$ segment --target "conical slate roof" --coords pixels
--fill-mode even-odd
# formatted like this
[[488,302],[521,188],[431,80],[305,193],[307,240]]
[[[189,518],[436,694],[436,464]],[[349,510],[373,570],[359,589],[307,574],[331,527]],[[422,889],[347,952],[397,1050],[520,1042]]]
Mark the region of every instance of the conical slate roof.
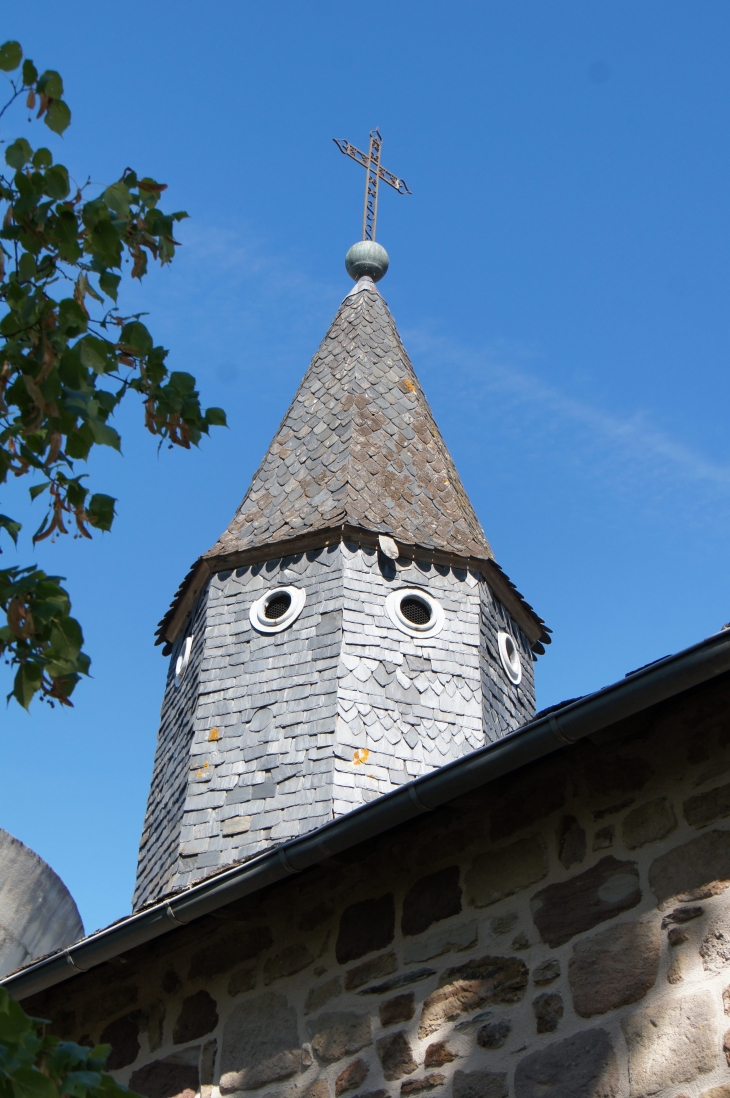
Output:
[[344,524],[390,535],[400,542],[468,557],[493,559],[492,551],[466,494],[401,341],[390,311],[370,278],[364,276],[343,301],[234,519],[206,557],[211,558],[272,544]]

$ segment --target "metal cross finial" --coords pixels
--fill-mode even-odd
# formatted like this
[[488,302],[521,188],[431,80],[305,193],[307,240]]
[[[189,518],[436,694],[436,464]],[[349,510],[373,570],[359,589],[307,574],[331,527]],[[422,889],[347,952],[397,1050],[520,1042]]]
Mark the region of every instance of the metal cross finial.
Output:
[[401,194],[412,194],[404,181],[380,165],[382,138],[377,128],[370,132],[370,142],[368,155],[364,153],[344,139],[333,139],[340,151],[354,160],[366,169],[366,180],[362,240],[375,240],[378,202],[379,180],[387,183]]

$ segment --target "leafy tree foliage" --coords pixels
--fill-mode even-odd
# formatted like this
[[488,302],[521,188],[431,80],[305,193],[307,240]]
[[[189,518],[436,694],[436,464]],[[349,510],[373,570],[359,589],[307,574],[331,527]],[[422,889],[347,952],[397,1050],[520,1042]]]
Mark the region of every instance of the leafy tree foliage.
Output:
[[0,988],[0,1098],[107,1098],[132,1098],[131,1093],[102,1070],[110,1050],[109,1045],[101,1045],[91,1049],[44,1034],[44,1021],[27,1016],[17,1002],[13,1001],[4,988]]
[[[140,315],[123,315],[117,304],[123,273],[142,280],[150,262],[169,263],[175,255],[174,225],[187,216],[184,212],[164,213],[159,204],[166,186],[128,169],[100,194],[89,195],[89,183],[77,184],[46,147],[33,148],[22,136],[5,147],[6,172],[0,176],[0,482],[28,476],[30,497],[46,499],[47,509],[32,543],[74,532],[76,537],[91,538],[94,531],[110,531],[115,515],[115,498],[86,487],[86,474],[78,471],[96,445],[120,449],[120,436],[112,424],[114,411],[125,398],[136,393],[146,429],[167,444],[190,449],[213,426],[225,425],[225,414],[219,407],[202,410],[194,376],[167,368],[168,351],[156,344]],[[15,670],[12,696],[26,709],[36,694],[53,704],[71,705],[70,695],[90,662],[61,577],[50,576],[35,566],[0,568],[0,604],[7,620],[0,627],[0,654]],[[51,69],[40,74],[17,42],[0,45],[0,67],[9,83],[10,97],[0,112],[0,119],[14,102],[22,100],[53,133],[63,134],[72,120],[60,75]],[[21,523],[0,513],[0,535],[17,542]]]

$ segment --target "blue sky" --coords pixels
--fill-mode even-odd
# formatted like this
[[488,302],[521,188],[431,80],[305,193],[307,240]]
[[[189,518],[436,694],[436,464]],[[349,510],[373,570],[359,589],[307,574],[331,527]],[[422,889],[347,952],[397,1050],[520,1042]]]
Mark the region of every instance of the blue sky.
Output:
[[[342,258],[360,232],[363,172],[336,152],[335,135],[362,146],[376,124],[384,136],[383,163],[408,181],[413,197],[382,193],[377,234],[392,258],[383,290],[498,561],[554,630],[554,644],[536,668],[540,707],[590,691],[708,635],[730,619],[729,261],[730,8],[721,2],[487,2],[255,3],[149,0],[141,16],[107,3],[39,1],[4,11],[2,36],[18,38],[37,65],[62,71],[74,122],[64,138],[48,142],[78,178],[107,184],[128,165],[169,184],[167,206],[188,209],[178,259],[123,299],[130,309],[147,308],[152,333],[171,350],[171,364],[197,375],[206,403],[225,406],[231,423],[192,453],[157,451],[134,406],[121,417],[125,457],[104,452],[91,470],[93,487],[119,497],[117,528],[92,544],[70,540],[40,546],[30,559],[67,578],[94,665],[70,712],[2,710],[4,777],[0,824],[38,851],[65,878],[89,931],[128,912],[166,666],[152,643],[154,628],[188,567],[228,523],[348,285]],[[47,132],[18,111],[1,134],[47,143]],[[2,510],[25,511],[7,492]]]

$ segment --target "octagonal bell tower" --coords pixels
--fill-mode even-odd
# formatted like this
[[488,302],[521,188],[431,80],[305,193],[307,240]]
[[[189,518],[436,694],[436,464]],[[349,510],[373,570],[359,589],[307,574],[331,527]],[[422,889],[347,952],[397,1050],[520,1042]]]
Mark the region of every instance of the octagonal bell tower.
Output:
[[137,909],[206,875],[315,828],[365,802],[506,734],[534,716],[533,660],[549,637],[543,623],[499,568],[462,485],[376,282],[387,266],[371,248],[366,272],[353,268],[357,282],[342,303],[228,529],[191,569],[160,627],[159,638],[170,659],[150,795],[141,843],[134,903]]

